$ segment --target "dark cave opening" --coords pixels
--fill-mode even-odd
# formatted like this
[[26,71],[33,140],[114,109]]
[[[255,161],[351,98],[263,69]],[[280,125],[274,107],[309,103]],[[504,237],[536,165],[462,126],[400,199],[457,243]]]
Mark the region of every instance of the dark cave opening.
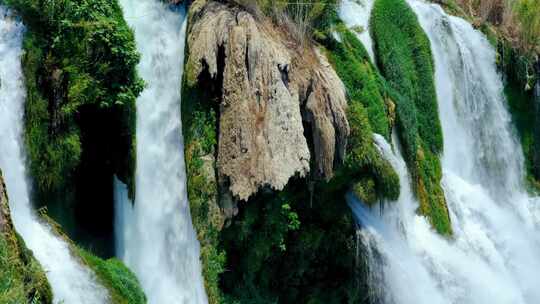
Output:
[[80,129],[80,133],[82,152],[80,162],[74,171],[70,183],[60,193],[48,194],[39,201],[47,203],[48,215],[61,225],[63,229],[72,240],[80,246],[91,251],[100,257],[107,258],[114,256],[115,252],[114,227],[114,200],[113,177],[117,176],[128,185],[132,182],[131,175],[134,165],[134,159],[132,159],[131,135],[134,129],[130,127],[131,111],[126,111],[125,107],[102,108],[96,105],[85,105],[80,108],[77,118],[77,123]]

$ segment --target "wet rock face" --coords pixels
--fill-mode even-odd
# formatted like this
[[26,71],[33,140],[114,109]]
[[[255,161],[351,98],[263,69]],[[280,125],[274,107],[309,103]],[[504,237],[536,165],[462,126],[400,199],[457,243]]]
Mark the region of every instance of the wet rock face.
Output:
[[[265,20],[256,19],[249,13],[239,8],[212,1],[200,1],[193,2],[190,13],[188,41],[189,52],[186,70],[188,83],[194,84],[202,73],[207,73],[221,88],[219,103],[219,130],[217,168],[220,184],[228,187],[234,197],[245,201],[262,187],[269,187],[280,191],[292,176],[304,177],[309,173],[311,156],[308,141],[312,142],[317,177],[328,178],[332,176],[334,162],[342,159],[349,130],[345,114],[346,102],[344,86],[324,57],[311,48],[301,50],[288,35]],[[304,123],[311,128],[304,132]],[[305,134],[310,134],[313,138],[306,139]]]

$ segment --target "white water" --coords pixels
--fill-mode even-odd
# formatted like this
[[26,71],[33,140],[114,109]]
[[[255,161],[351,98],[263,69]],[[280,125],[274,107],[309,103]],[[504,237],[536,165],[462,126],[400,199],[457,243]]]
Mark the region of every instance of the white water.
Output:
[[134,29],[138,49],[142,56],[137,70],[148,85],[137,101],[137,152],[136,195],[134,209],[126,197],[126,188],[116,181],[116,206],[117,248],[118,254],[137,275],[148,298],[149,304],[200,303],[207,303],[207,298],[204,290],[199,257],[199,246],[192,224],[186,190],[186,182],[180,110],[180,97],[183,68],[186,24],[185,11],[172,11],[169,5],[153,0],[120,0],[127,21]]
[[47,272],[47,277],[53,289],[54,303],[77,304],[85,304],[108,303],[108,293],[96,283],[94,274],[87,269],[82,267],[76,259],[72,256],[66,243],[55,236],[47,225],[41,223],[33,211],[29,196],[29,187],[26,176],[25,160],[23,150],[23,125],[24,103],[26,97],[25,88],[20,61],[22,53],[21,47],[24,29],[23,25],[14,19],[4,7],[0,6],[0,138],[0,167],[3,171],[9,198],[12,218],[16,229]]
[[372,281],[373,285],[386,291],[382,303],[412,303],[501,304],[540,303],[540,204],[536,198],[529,197],[523,184],[524,172],[521,148],[511,129],[509,116],[504,105],[503,85],[495,63],[495,52],[483,35],[461,19],[447,16],[438,6],[414,0],[409,0],[430,40],[436,65],[436,84],[444,136],[445,152],[442,159],[444,188],[451,216],[454,238],[450,240],[440,237],[431,229],[426,220],[415,212],[418,204],[411,193],[408,174],[399,152],[395,153],[379,136],[377,141],[386,157],[391,161],[401,177],[402,192],[398,201],[381,215],[366,209],[349,196],[349,202],[356,216],[365,227],[361,232],[362,239],[382,257],[370,261],[373,272],[382,271],[383,275],[374,277],[383,279]]
[[342,0],[338,12],[340,17],[349,28],[360,27],[362,32],[356,34],[365,47],[373,63],[375,62],[373,43],[369,31],[369,22],[372,10],[375,0]]

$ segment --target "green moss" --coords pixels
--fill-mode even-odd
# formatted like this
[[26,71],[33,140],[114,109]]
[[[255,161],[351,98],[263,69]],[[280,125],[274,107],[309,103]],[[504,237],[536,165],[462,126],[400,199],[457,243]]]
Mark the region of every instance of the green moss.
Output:
[[344,168],[339,170],[336,174],[336,180],[331,183],[339,183],[340,180],[350,180],[350,174],[369,175],[376,180],[378,197],[390,200],[397,200],[400,192],[399,177],[387,160],[385,160],[376,148],[373,141],[371,129],[368,122],[366,110],[360,103],[350,102],[347,115],[351,129],[351,134],[349,138],[349,147],[344,166]]
[[364,180],[369,179],[374,182],[378,198],[397,200],[400,190],[399,179],[396,173],[389,163],[383,159],[379,152],[375,147],[373,139],[373,132],[383,135],[389,141],[394,118],[394,104],[392,100],[396,94],[391,91],[371,62],[364,47],[354,34],[347,29],[342,23],[338,22],[332,29],[340,36],[340,41],[335,40],[332,35],[326,35],[326,39],[321,42],[326,46],[328,58],[347,88],[349,106],[347,115],[351,131],[348,141],[347,153],[343,168],[339,169],[330,187],[336,186],[341,187],[355,183],[355,180]]
[[39,304],[52,304],[52,293],[51,288],[47,280],[45,272],[32,253],[26,246],[23,240],[15,230],[11,221],[9,208],[1,171],[0,172],[0,303],[11,304],[22,304],[26,303]]
[[77,248],[77,252],[85,263],[95,272],[100,281],[108,290],[111,297],[111,303],[118,304],[143,304],[147,303],[145,294],[144,294],[136,277],[122,262],[114,258],[108,260],[104,260],[95,256],[90,252],[80,248]]
[[342,25],[336,27],[341,39],[341,44],[333,39],[328,39],[326,44],[328,49],[327,53],[330,60],[341,79],[345,84],[350,102],[361,102],[367,110],[369,120],[372,130],[389,140],[390,136],[391,125],[390,120],[391,114],[387,108],[386,100],[387,96],[385,89],[378,80],[379,74],[369,60],[370,60],[364,47],[354,34],[348,30]]
[[439,156],[443,149],[443,142],[442,131],[438,115],[438,108],[434,80],[434,65],[428,37],[422,30],[415,14],[404,0],[376,0],[371,17],[371,28],[378,60],[383,74],[390,86],[401,95],[396,100],[398,129],[404,148],[405,158],[413,177],[415,192],[420,202],[420,212],[427,216],[433,226],[440,234],[451,235],[451,225],[449,216],[440,182],[442,177]]
[[443,190],[440,184],[442,177],[442,171],[440,161],[438,156],[426,150],[419,150],[418,153],[416,165],[418,177],[416,179],[415,190],[420,203],[420,212],[428,217],[434,228],[440,233],[444,235],[450,235],[452,231],[449,215]]
[[37,184],[37,190],[43,192],[59,190],[71,179],[84,153],[84,134],[89,130],[80,130],[79,119],[84,114],[81,107],[88,106],[105,109],[119,120],[101,121],[110,125],[112,150],[121,152],[105,160],[113,163],[115,173],[131,186],[134,169],[135,103],[136,98],[143,88],[142,80],[138,77],[135,67],[139,59],[132,32],[124,21],[121,9],[116,1],[100,0],[68,1],[6,0],[7,4],[19,11],[28,29],[24,43],[23,67],[28,94],[25,111],[25,137],[30,163],[30,170]]
[[210,304],[218,304],[223,302],[222,294],[219,286],[220,274],[225,271],[225,252],[219,246],[220,233],[224,220],[218,205],[218,188],[215,173],[215,166],[217,138],[217,125],[218,113],[216,107],[219,103],[213,96],[213,86],[209,83],[192,83],[189,79],[189,70],[184,75],[182,91],[182,124],[184,140],[184,147],[187,177],[187,189],[191,215],[201,248],[201,260],[206,292]]
[[52,303],[52,293],[44,271],[41,266],[33,256],[32,252],[27,249],[22,239],[15,232],[8,233],[0,233],[0,268],[2,271],[0,274],[0,303],[12,304],[35,303],[47,304]]
[[40,219],[49,225],[48,226],[55,235],[67,244],[73,256],[79,259],[81,266],[85,266],[95,273],[99,284],[107,290],[112,304],[144,304],[148,301],[136,277],[120,260],[113,258],[105,260],[95,255],[91,252],[76,245],[65,233],[60,225],[47,215],[47,209],[42,207],[39,211]]
[[413,101],[416,109],[418,125],[418,132],[423,142],[424,147],[437,154],[442,152],[443,146],[442,131],[438,115],[438,107],[434,82],[434,68],[429,39],[420,26],[416,16],[412,10],[404,0],[377,0],[374,5],[371,21],[371,27],[377,52],[377,57],[384,75],[392,87],[407,98]]

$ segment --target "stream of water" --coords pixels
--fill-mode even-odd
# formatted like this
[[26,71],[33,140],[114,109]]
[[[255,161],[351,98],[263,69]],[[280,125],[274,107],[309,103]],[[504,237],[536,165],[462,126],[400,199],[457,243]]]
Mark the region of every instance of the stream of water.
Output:
[[[506,109],[502,78],[496,69],[495,51],[483,34],[461,19],[447,15],[439,6],[416,0],[408,1],[417,15],[422,27],[430,39],[435,63],[435,77],[445,148],[442,159],[443,175],[442,183],[449,208],[454,236],[450,239],[443,238],[433,231],[425,218],[416,213],[418,203],[412,194],[407,169],[398,149],[394,149],[379,136],[376,140],[386,158],[390,160],[401,177],[402,194],[397,202],[388,202],[383,213],[369,210],[349,195],[348,201],[363,228],[360,232],[362,241],[377,253],[371,255],[370,270],[381,275],[369,276],[376,279],[369,283],[377,290],[384,289],[378,302],[399,304],[430,303],[478,304],[482,303],[501,304],[540,303],[540,276],[536,273],[540,268],[540,204],[538,199],[529,195],[524,184],[524,162],[521,147],[511,127],[509,114]],[[393,147],[399,146],[396,140]]]
[[117,253],[136,274],[140,281],[150,304],[177,303],[207,303],[202,276],[198,241],[192,224],[186,190],[186,179],[180,110],[181,84],[183,70],[186,24],[185,11],[180,7],[153,0],[120,0],[128,24],[134,29],[138,49],[142,56],[138,69],[147,86],[137,101],[137,150],[136,195],[133,207],[127,196],[126,186],[115,180]]
[[347,26],[349,28],[355,33],[366,49],[373,64],[375,61],[373,43],[370,37],[369,26],[371,13],[375,0],[342,0],[338,10],[339,16]]

